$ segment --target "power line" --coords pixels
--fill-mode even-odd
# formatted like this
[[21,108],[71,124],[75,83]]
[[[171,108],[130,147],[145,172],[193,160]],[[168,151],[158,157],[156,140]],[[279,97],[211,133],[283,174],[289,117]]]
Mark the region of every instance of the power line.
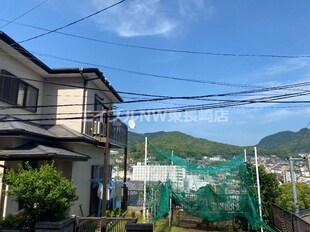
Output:
[[102,9],[91,14],[74,21],[63,26],[57,28],[53,30],[38,35],[21,41],[18,43],[22,43],[30,41],[44,36],[60,30],[78,23],[84,20],[92,17],[100,13],[116,6],[124,2],[126,0],[122,0],[118,2]]
[[260,88],[265,86],[263,86],[237,83],[227,82],[223,82],[211,80],[204,80],[191,78],[163,75],[151,73],[143,72],[121,68],[108,66],[107,65],[97,64],[89,62],[83,61],[67,58],[56,56],[40,52],[32,51],[30,51],[34,54],[36,54],[43,57],[46,57],[60,60],[67,61],[79,64],[87,65],[91,66],[98,67],[110,70],[126,73],[135,75],[144,76],[151,78],[158,78],[171,80],[178,81],[182,81],[195,83],[206,84],[224,86],[234,87],[249,88]]
[[[275,96],[271,98],[265,97],[266,98],[249,99],[237,101],[231,101],[219,104],[218,103],[212,104],[199,105],[184,107],[180,107],[156,109],[137,110],[133,110],[129,113],[118,114],[117,117],[128,117],[148,115],[178,113],[192,111],[199,111],[208,109],[223,108],[238,106],[257,103],[265,103],[272,100],[277,100],[286,98],[290,98],[300,96],[309,95],[310,91],[307,91],[303,93],[297,93],[287,94]],[[93,119],[93,117],[87,117],[80,117],[50,118],[28,119],[23,119],[5,120],[8,121],[38,121],[61,120],[66,120],[89,119]]]
[[[254,99],[254,100],[249,99],[239,100],[232,100],[224,99],[226,100],[220,99],[203,99],[206,101],[217,102],[219,103],[224,102],[235,103],[241,102],[258,103],[264,103],[291,104],[301,104],[310,103],[310,101],[273,101],[266,99],[268,100],[261,100],[259,101]],[[53,104],[43,105],[31,106],[27,106],[27,108],[53,108],[64,107],[83,106],[93,106],[96,104],[92,103],[84,103],[86,104],[78,103],[72,103],[70,104]],[[153,110],[181,108],[192,106],[205,106],[204,104],[194,105],[189,105],[181,104],[183,105],[177,107],[157,108],[146,109],[126,110],[115,110],[116,112],[129,111]],[[13,109],[23,109],[26,107],[20,106],[0,106],[0,110]],[[132,101],[127,101],[129,102],[124,102],[121,104],[126,103],[137,103]],[[62,114],[74,114],[72,113],[59,113]],[[45,115],[45,113],[41,114],[35,114],[38,115]],[[299,96],[307,95],[308,94],[303,94]],[[19,114],[22,115],[30,115],[28,114]],[[93,113],[91,112],[85,112],[88,113]],[[278,96],[273,96],[276,97],[280,97]],[[174,105],[176,104],[171,103]],[[78,114],[80,113],[75,113]]]
[[[15,24],[26,27],[40,30],[45,31],[52,33],[57,33],[63,35],[81,39],[111,45],[131,48],[147,50],[161,52],[184,53],[184,54],[199,55],[219,56],[230,57],[246,57],[269,58],[284,58],[289,59],[306,58],[310,58],[310,55],[287,55],[269,54],[265,54],[243,53],[244,54],[236,53],[221,53],[215,52],[197,51],[182,49],[174,49],[155,47],[139,45],[130,44],[113,42],[112,41],[102,40],[95,38],[68,33],[56,31],[44,28],[26,24],[20,23],[15,23]],[[8,20],[2,19],[0,19],[0,21],[8,22]]]
[[[192,109],[194,110],[198,108],[199,109],[222,108],[230,107],[235,105],[235,106],[247,104],[266,103],[281,103],[280,101],[276,101],[276,100],[301,96],[308,95],[310,94],[310,91],[305,91],[307,92],[296,94],[298,93],[289,94],[277,95],[272,97],[256,98],[240,100],[225,100],[210,104],[190,105],[178,107],[158,108],[148,109],[150,108],[133,110],[129,111],[131,112],[136,112],[136,111],[140,112],[142,111],[147,113],[145,114],[149,114],[146,112],[157,110],[155,111],[170,110],[187,110]],[[281,102],[284,103],[288,103],[286,102]],[[213,100],[216,101],[218,100]]]
[[[160,101],[165,100],[180,99],[184,99],[188,100],[214,97],[233,96],[237,96],[238,94],[253,93],[261,92],[265,92],[284,89],[293,88],[310,85],[310,82],[301,82],[303,83],[298,83],[287,85],[273,87],[258,89],[251,90],[247,91],[235,92],[226,93],[214,94],[195,96],[181,96],[177,97],[163,96],[156,96],[157,98],[150,99],[136,100],[128,101],[125,103],[138,103],[145,102]],[[28,78],[20,78],[20,79],[32,81],[41,82],[56,85],[58,85],[76,88],[81,88],[83,87],[75,85],[67,84],[62,84],[53,82],[37,80]],[[89,89],[99,91],[97,88],[92,88],[88,87],[85,89]],[[145,94],[129,93],[133,95],[141,95],[145,96]],[[125,93],[126,92],[118,91],[121,93]],[[147,96],[151,96],[148,93]],[[7,75],[8,76],[12,77],[13,76]],[[129,94],[127,91],[126,94]],[[53,106],[56,107],[57,105]]]
[[[38,80],[30,78],[18,76],[13,76],[9,75],[1,74],[1,76],[5,76],[19,79],[24,80],[36,82],[49,84],[53,85],[62,86],[73,88],[84,88],[84,87],[82,86],[69,84],[53,82],[44,80]],[[168,97],[166,96],[160,95],[146,94],[142,93],[138,93],[123,91],[116,91],[119,93],[123,94],[140,96],[151,97]],[[89,87],[85,87],[87,90],[94,90],[102,92],[113,92],[110,90],[106,90],[95,88]],[[110,103],[114,103],[116,102],[112,102]]]
[[32,11],[48,1],[49,0],[45,0],[41,2],[33,7],[27,11],[23,13],[17,17],[10,21],[9,21],[4,25],[0,27],[0,29],[2,29],[7,26],[11,24],[12,23],[13,23],[17,20],[26,15]]
[[[231,108],[242,109],[284,109],[299,108],[303,108],[310,107],[310,105],[308,104],[306,105],[298,105],[274,106],[231,106]],[[35,116],[48,116],[67,115],[77,115],[85,113],[86,114],[94,114],[94,112],[68,112],[66,113],[45,113],[35,114]],[[0,113],[0,116],[8,116],[6,115],[13,116],[33,116],[32,114],[28,113],[9,113],[11,114],[5,113]],[[275,103],[280,103],[278,102],[277,102]],[[130,110],[127,111],[130,112]],[[271,103],[273,103],[272,101]],[[1,122],[1,118],[0,120]]]
[[[281,101],[276,101],[282,99],[302,96],[310,94],[310,89],[309,91],[305,91],[301,93],[296,93],[277,95],[270,97],[265,97],[248,99],[238,100],[226,100],[220,101],[213,99],[213,101],[217,101],[216,103],[209,104],[191,105],[178,107],[160,108],[153,108],[130,110],[124,111],[126,110],[117,111],[119,117],[135,116],[155,114],[160,114],[178,112],[183,112],[187,111],[200,110],[216,108],[225,108],[233,106],[237,106],[249,104],[260,103],[277,103]],[[45,105],[41,107],[52,107],[69,106],[69,105]],[[281,103],[289,103],[285,101]],[[69,104],[73,106],[77,104]],[[114,111],[109,111],[112,112]]]
[[[223,82],[211,80],[203,80],[197,79],[187,78],[172,76],[156,74],[152,73],[140,72],[138,71],[119,68],[104,65],[91,63],[77,60],[60,57],[48,54],[32,51],[31,50],[32,53],[47,57],[68,61],[80,64],[89,65],[116,71],[143,76],[151,77],[155,78],[168,79],[172,80],[189,82],[205,84],[217,85],[224,86],[232,87],[251,88],[264,88],[267,86],[258,85],[244,84],[228,82]],[[304,91],[301,89],[295,89],[299,91]]]
[[[192,96],[177,96],[175,97],[171,96],[167,96],[148,94],[137,93],[121,91],[118,91],[118,93],[140,96],[154,97],[156,98],[137,100],[128,101],[125,103],[137,103],[146,102],[157,101],[170,100],[174,100],[179,99],[177,100],[186,99],[184,100],[200,99],[213,97],[236,96],[240,94],[258,93],[263,92],[268,92],[276,90],[290,89],[295,88],[301,87],[308,86],[310,85],[310,82],[300,82],[300,83],[271,87],[269,87],[258,89],[244,91],[213,94],[204,95]],[[82,86],[60,83],[52,82],[43,80],[39,80],[28,78],[22,77],[12,77],[14,78],[31,81],[56,85],[64,86],[72,88],[83,88]],[[97,88],[85,87],[85,89],[92,90],[107,92],[112,92],[109,90],[102,90]],[[2,74],[2,76],[6,76],[11,77],[13,76],[10,75],[6,75]],[[113,102],[108,102],[111,103],[115,103]]]
[[[163,75],[138,71],[119,68],[109,66],[98,64],[82,61],[66,58],[52,55],[44,53],[34,51],[30,51],[34,54],[41,56],[55,59],[72,62],[79,64],[88,65],[98,67],[115,71],[122,72],[135,75],[144,76],[151,78],[155,78],[168,79],[178,81],[192,82],[194,83],[207,84],[225,86],[231,87],[252,88],[258,88],[267,87],[265,86],[255,85],[227,82],[223,82],[211,80],[205,80],[189,78],[186,78],[174,76]],[[22,52],[19,48],[13,48],[15,49]],[[30,58],[31,60],[34,58]]]
[[[179,113],[193,111],[198,111],[210,109],[220,108],[224,108],[243,105],[249,104],[260,103],[259,101],[254,101],[253,99],[249,101],[243,100],[245,101],[236,102],[228,102],[225,104],[210,104],[193,106],[185,107],[179,107],[164,109],[160,110],[162,109],[157,110],[147,109],[149,111],[143,110],[132,111],[129,113],[115,115],[118,117],[127,117],[140,116],[147,115],[164,114]],[[77,117],[49,118],[27,119],[6,119],[5,121],[26,121],[24,122],[30,121],[28,122],[37,121],[41,121],[62,120],[70,120],[89,119],[93,119],[93,117],[85,116],[87,117]],[[303,95],[309,95],[310,91],[307,93]],[[283,97],[283,96],[280,98],[290,98],[288,97]],[[4,121],[4,120],[0,119],[0,121]],[[114,117],[116,116],[111,116]]]
[[[31,51],[32,53],[37,54],[41,56],[48,57],[56,59],[68,61],[80,64],[94,66],[103,68],[116,71],[123,72],[131,74],[139,75],[149,77],[157,78],[174,80],[179,81],[193,82],[194,83],[207,84],[225,86],[233,87],[250,88],[264,88],[267,86],[258,85],[244,84],[228,82],[223,82],[211,80],[204,80],[188,78],[179,77],[173,76],[163,75],[151,73],[142,72],[131,70],[119,68],[98,64],[91,63],[82,61],[60,57],[44,53],[39,52]],[[295,91],[303,91],[303,89],[295,89]],[[17,47],[16,50],[20,50]]]

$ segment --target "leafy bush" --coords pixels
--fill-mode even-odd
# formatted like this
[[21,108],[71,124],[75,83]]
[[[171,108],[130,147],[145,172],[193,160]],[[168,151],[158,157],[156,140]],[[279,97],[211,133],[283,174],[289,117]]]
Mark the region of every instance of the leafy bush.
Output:
[[[277,204],[286,209],[293,212],[294,210],[294,206],[292,194],[292,185],[291,183],[287,183],[280,186],[281,194],[277,197],[276,202]],[[299,206],[300,210],[306,209],[310,207],[310,185],[305,183],[296,183],[296,189],[298,201]]]
[[39,221],[58,221],[67,217],[73,201],[77,200],[78,198],[75,192],[76,189],[70,181],[62,176],[55,168],[54,164],[49,165],[49,164],[41,166],[39,169],[33,169],[28,163],[24,169],[20,164],[17,172],[12,169],[7,171],[3,178],[5,184],[9,185],[8,195],[15,195],[19,201],[22,201],[24,208],[24,215],[27,227],[33,228],[35,223]]
[[1,227],[7,229],[18,229],[24,227],[26,222],[25,223],[25,219],[22,214],[12,215],[10,214],[5,217],[5,219],[0,222]]

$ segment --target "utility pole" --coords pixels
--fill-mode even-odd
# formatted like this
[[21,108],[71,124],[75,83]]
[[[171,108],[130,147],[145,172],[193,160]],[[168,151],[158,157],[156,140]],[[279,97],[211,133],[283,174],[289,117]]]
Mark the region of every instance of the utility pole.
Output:
[[[261,221],[263,221],[262,214],[261,196],[260,187],[259,172],[258,168],[258,164],[257,149],[258,148],[254,147],[255,162],[256,174],[257,186],[258,198],[259,214]],[[261,226],[261,232],[263,232],[263,228]]]
[[108,110],[104,112],[104,122],[106,126],[106,137],[104,153],[104,159],[103,178],[103,190],[102,209],[103,224],[101,232],[105,232],[106,231],[107,221],[106,217],[107,197],[107,186],[108,182],[109,166],[110,155],[109,148],[109,112]]
[[143,221],[146,222],[146,193],[147,177],[147,137],[145,137],[145,152],[144,169],[145,174],[144,177],[144,192],[143,209]]
[[296,176],[294,170],[294,161],[301,161],[305,160],[305,157],[301,158],[297,158],[289,157],[287,159],[289,162],[291,178],[292,187],[292,191],[294,207],[294,211],[297,216],[299,215],[299,206],[297,197],[296,184]]
[[[171,190],[172,192],[172,187],[170,188],[169,199],[169,217],[168,215],[169,219],[169,228],[171,227],[172,217],[172,194]],[[176,179],[178,182],[177,178],[177,174],[176,169],[174,169],[173,168],[173,161],[174,151],[172,151],[171,156],[171,176],[173,171],[173,169],[175,174],[176,178]]]

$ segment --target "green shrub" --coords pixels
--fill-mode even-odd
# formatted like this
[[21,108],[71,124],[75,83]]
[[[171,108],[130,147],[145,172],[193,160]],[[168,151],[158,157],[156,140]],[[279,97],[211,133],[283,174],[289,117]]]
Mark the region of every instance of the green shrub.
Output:
[[25,223],[25,219],[23,215],[23,214],[12,215],[10,214],[6,216],[5,219],[0,222],[1,227],[7,229],[19,229],[24,227],[26,222]]
[[16,196],[18,200],[23,202],[26,225],[31,228],[34,228],[35,222],[42,221],[58,221],[67,217],[73,201],[77,200],[78,198],[75,192],[76,189],[70,181],[62,176],[55,168],[54,164],[49,165],[49,164],[41,166],[39,169],[32,169],[28,163],[24,169],[20,164],[17,172],[12,169],[7,171],[3,178],[5,184],[9,185],[8,195],[12,195]]

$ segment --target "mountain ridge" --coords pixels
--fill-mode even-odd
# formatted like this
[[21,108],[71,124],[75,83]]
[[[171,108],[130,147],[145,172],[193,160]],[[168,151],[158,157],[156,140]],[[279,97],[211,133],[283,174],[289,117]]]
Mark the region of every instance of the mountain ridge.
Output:
[[310,151],[310,129],[304,128],[303,128],[296,132],[291,131],[287,131],[289,130],[279,132],[265,137],[261,139],[259,143],[256,145],[259,147],[268,149],[278,147],[276,148],[287,150],[292,153],[296,152],[303,153],[309,153]]
[[139,134],[140,133],[129,132],[129,143],[128,141],[131,156],[139,160],[142,160],[144,149],[144,141],[145,137],[148,137],[148,141],[153,145],[164,149],[168,152],[174,151],[178,155],[182,157],[195,157],[195,159],[200,159],[205,156],[210,156],[221,155],[225,157],[228,157],[234,154],[244,152],[242,147],[216,142],[201,138],[197,138],[178,131],[173,131],[169,132],[159,131],[159,132]]
[[[252,154],[253,146],[240,146],[218,142],[202,138],[198,138],[178,131],[171,131],[167,132],[163,131],[158,131],[151,133],[143,133],[129,132],[128,141],[130,156],[136,160],[142,160],[144,156],[144,143],[145,137],[148,137],[148,141],[153,145],[164,149],[168,152],[173,151],[180,156],[186,158],[190,157],[194,159],[199,160],[206,156],[210,157],[220,155],[225,158],[229,158],[234,155],[243,153],[245,148],[249,151],[248,154]],[[256,146],[259,148],[260,155],[275,155],[281,157],[286,157],[290,155],[296,155],[301,152],[307,154],[310,150],[310,129],[304,128],[296,132],[290,131],[288,130],[275,133],[264,137],[260,141]]]

